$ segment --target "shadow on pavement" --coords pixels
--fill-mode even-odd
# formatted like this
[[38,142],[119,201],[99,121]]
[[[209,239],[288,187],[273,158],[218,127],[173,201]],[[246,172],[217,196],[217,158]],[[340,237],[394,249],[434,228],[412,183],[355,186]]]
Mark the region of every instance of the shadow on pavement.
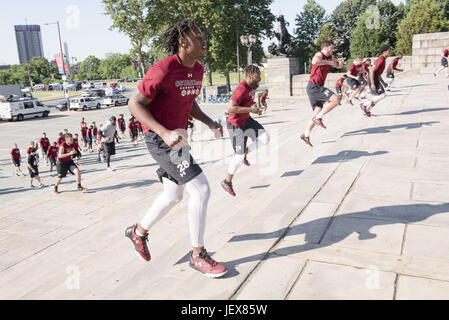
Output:
[[420,122],[404,124],[389,126],[385,126],[369,128],[352,131],[346,133],[341,137],[347,136],[360,135],[369,134],[373,134],[388,133],[395,129],[417,129],[425,125],[430,126],[437,123],[441,123],[438,121],[430,121],[428,122]]
[[379,116],[385,116],[404,115],[410,115],[422,113],[431,112],[445,111],[449,110],[449,108],[429,108],[431,109],[415,110],[407,111],[399,113],[393,114],[388,114],[376,115]]
[[348,150],[344,150],[335,155],[332,155],[322,156],[316,159],[313,163],[313,164],[322,163],[327,163],[344,162],[362,157],[366,157],[380,155],[389,153],[386,151],[377,151],[373,153],[365,152],[367,151]]
[[[362,241],[376,238],[376,234],[369,231],[373,227],[400,223],[405,224],[423,221],[434,215],[442,213],[449,213],[449,202],[436,205],[428,204],[422,204],[400,205],[375,207],[365,211],[356,212],[330,217],[317,219],[312,221],[296,225],[291,228],[283,228],[272,232],[237,235],[231,238],[229,242],[248,241],[266,239],[283,239],[287,236],[292,236],[304,234],[305,244],[278,249],[272,252],[282,256],[299,253],[323,247],[331,246],[345,239],[354,233],[358,235],[358,239]],[[261,260],[261,256],[265,257],[269,256],[267,251],[262,253],[226,262],[226,266],[234,266],[253,261]],[[332,234],[326,233],[331,227],[335,227]],[[269,259],[277,257],[276,255],[271,255]]]

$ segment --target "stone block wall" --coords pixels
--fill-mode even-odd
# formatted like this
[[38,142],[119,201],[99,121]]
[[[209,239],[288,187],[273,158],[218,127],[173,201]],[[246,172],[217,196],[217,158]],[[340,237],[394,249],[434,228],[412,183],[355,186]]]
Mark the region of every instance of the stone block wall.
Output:
[[432,73],[440,66],[441,62],[441,54],[444,48],[449,45],[449,32],[439,32],[437,33],[417,34],[413,36],[412,52],[412,63],[414,69],[419,69],[420,73],[424,74],[427,73]]

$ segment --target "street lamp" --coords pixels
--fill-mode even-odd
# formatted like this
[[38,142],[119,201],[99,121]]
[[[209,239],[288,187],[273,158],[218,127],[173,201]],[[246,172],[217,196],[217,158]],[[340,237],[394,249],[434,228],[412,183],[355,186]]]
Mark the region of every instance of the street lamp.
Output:
[[257,37],[254,35],[242,35],[240,38],[242,45],[247,46],[248,50],[248,65],[251,65],[252,63],[252,54],[251,47],[256,44],[257,40]]

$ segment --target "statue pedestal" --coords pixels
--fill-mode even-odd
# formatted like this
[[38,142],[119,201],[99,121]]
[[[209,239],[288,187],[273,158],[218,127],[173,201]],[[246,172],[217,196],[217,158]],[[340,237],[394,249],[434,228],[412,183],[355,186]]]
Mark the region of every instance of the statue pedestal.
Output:
[[292,96],[292,76],[298,74],[299,74],[299,59],[295,57],[274,57],[267,60],[267,74],[268,80],[269,98],[279,98],[288,97]]

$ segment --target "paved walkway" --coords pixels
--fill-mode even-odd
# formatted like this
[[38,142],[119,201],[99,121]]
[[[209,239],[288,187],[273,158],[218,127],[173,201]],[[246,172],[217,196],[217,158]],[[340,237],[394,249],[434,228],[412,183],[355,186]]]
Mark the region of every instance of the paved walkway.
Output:
[[212,193],[209,205],[206,239],[208,249],[216,260],[224,262],[230,270],[225,278],[213,281],[188,268],[187,255],[190,245],[187,215],[188,195],[150,233],[151,262],[145,263],[137,257],[124,233],[126,227],[140,220],[162,188],[155,173],[156,165],[143,149],[123,161],[115,173],[101,171],[86,176],[85,185],[91,190],[86,194],[75,192],[73,181],[61,186],[62,195],[43,192],[0,209],[0,298],[5,299],[390,299],[449,299],[449,136],[449,105],[448,80],[437,81],[431,76],[409,73],[397,77],[397,87],[372,111],[378,116],[370,118],[363,117],[359,108],[343,104],[325,118],[326,130],[317,127],[312,135],[313,150],[299,140],[299,134],[312,115],[306,98],[286,106],[272,106],[267,114],[257,118],[271,134],[272,143],[267,151],[248,157],[253,166],[241,169],[234,180],[237,198],[231,198],[220,188],[232,151],[228,139],[214,140],[209,134],[197,132],[192,151],[210,181]]

